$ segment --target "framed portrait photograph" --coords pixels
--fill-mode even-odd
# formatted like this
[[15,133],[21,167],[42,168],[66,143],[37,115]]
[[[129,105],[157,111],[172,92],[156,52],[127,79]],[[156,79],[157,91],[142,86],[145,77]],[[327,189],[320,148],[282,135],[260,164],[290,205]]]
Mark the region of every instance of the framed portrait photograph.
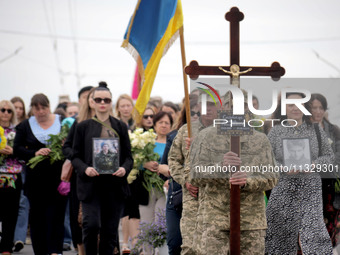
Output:
[[295,169],[296,170],[301,170],[301,171],[307,168],[306,165],[310,166],[312,162],[311,157],[310,139],[308,138],[284,138],[283,141],[283,160],[284,166],[286,166],[291,170]]
[[97,171],[100,174],[112,174],[118,170],[119,166],[119,139],[117,138],[113,138],[109,137],[111,138],[93,138],[93,166]]

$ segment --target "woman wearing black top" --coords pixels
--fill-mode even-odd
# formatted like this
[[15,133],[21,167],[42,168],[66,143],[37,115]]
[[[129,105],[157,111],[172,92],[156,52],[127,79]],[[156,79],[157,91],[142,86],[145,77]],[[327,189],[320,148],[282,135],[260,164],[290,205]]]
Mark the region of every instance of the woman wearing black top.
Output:
[[[51,164],[49,159],[45,159],[33,168],[26,167],[27,173],[25,187],[25,193],[29,200],[30,206],[30,213],[29,218],[31,238],[34,252],[36,255],[57,254],[61,254],[63,250],[64,225],[64,219],[66,203],[66,197],[61,196],[57,190],[60,180],[61,170],[63,161],[57,161]],[[27,162],[36,155],[48,155],[51,151],[47,146],[48,134],[59,134],[61,126],[60,121],[60,116],[51,113],[48,98],[43,94],[35,94],[31,100],[31,106],[33,114],[30,118],[20,123],[16,128],[17,131],[14,142],[14,153],[19,158]]]
[[[83,218],[83,237],[86,255],[97,254],[97,247],[98,235],[100,233],[99,254],[114,254],[114,247],[118,246],[116,237],[120,218],[124,207],[125,199],[129,194],[128,184],[126,179],[132,167],[133,163],[129,138],[126,125],[110,115],[112,94],[106,87],[99,87],[94,90],[93,97],[96,115],[94,118],[82,122],[77,125],[74,139],[72,163],[77,174],[77,191],[79,200],[82,202]],[[119,167],[117,171],[111,175],[99,175],[98,171],[93,166],[92,158],[93,154],[93,138],[119,138]]]

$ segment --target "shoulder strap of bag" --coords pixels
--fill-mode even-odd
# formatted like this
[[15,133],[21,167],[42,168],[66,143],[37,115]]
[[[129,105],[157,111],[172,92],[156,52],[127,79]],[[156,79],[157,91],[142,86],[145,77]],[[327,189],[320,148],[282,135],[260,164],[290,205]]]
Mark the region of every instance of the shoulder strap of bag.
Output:
[[318,143],[319,152],[319,156],[321,156],[321,135],[319,125],[318,123],[314,123],[313,126],[314,124],[314,128],[316,132]]
[[97,117],[92,117],[93,120],[101,124],[113,132],[114,132],[117,137],[120,138],[119,134],[110,126],[96,118]]

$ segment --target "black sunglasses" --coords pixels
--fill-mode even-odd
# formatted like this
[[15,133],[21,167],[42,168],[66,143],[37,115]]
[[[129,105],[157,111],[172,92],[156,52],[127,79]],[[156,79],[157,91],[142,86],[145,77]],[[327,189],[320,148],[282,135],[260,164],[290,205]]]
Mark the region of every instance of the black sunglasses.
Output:
[[143,115],[143,118],[146,119],[150,118],[153,119],[154,115]]
[[113,101],[109,98],[93,98],[94,101],[96,101],[94,102],[98,104],[102,102],[103,100],[105,104],[109,104]]
[[197,112],[191,111],[191,116],[197,115],[199,118],[201,114],[199,113],[201,112]]
[[12,112],[12,110],[10,109],[3,108],[2,107],[1,112],[4,113],[7,111],[8,114],[11,114]]

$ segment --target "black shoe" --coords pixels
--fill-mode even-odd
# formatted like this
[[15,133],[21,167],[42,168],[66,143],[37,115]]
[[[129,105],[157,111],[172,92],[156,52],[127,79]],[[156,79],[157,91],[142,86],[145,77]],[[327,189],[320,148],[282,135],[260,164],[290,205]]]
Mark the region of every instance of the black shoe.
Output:
[[24,243],[21,241],[16,241],[14,247],[13,251],[16,252],[17,252],[21,251],[24,247]]
[[67,243],[64,243],[63,246],[63,251],[70,251],[71,249],[71,245]]

